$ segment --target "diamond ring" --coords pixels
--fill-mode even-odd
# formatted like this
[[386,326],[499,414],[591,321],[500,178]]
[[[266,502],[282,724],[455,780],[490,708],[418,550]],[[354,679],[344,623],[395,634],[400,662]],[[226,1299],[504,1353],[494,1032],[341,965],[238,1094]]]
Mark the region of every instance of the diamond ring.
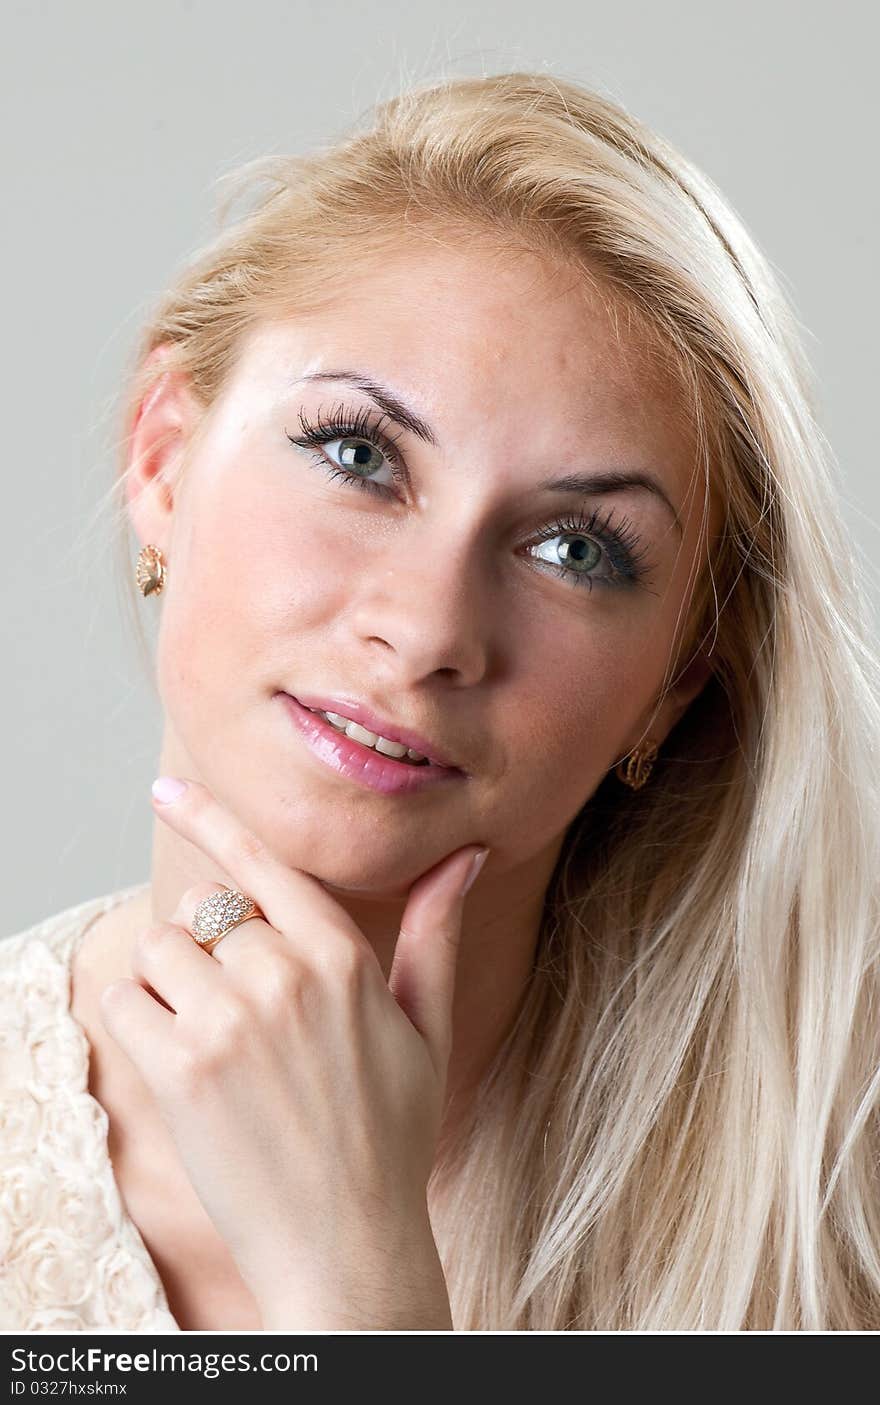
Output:
[[199,903],[193,916],[191,927],[191,936],[205,951],[210,952],[225,935],[236,926],[254,916],[264,917],[262,911],[250,897],[236,889],[223,888]]

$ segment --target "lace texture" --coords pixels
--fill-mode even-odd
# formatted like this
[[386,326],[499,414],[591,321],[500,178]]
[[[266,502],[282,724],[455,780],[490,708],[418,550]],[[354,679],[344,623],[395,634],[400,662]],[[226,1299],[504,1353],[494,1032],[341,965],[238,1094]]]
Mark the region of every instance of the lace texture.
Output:
[[106,1111],[88,1091],[90,1046],[84,1031],[70,1011],[72,959],[87,928],[103,913],[147,886],[144,882],[80,904],[0,941],[0,1330],[60,1332],[111,1331],[167,1333],[181,1331],[170,1311],[161,1279],[134,1222],[128,1216],[116,1185],[107,1142],[109,1120]]

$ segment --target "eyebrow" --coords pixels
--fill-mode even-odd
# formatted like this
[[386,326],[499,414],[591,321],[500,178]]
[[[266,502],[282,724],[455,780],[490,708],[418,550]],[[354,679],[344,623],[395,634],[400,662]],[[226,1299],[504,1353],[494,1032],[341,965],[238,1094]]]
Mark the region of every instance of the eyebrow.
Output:
[[[683,528],[677,512],[661,483],[654,475],[638,470],[622,470],[611,469],[588,474],[569,474],[535,484],[537,490],[584,496],[608,494],[636,490],[646,491],[662,501],[671,515],[679,534],[683,538]],[[347,370],[328,370],[300,376],[299,381],[345,381],[359,388],[394,421],[423,441],[436,447],[438,442],[432,428],[386,386],[358,372]]]

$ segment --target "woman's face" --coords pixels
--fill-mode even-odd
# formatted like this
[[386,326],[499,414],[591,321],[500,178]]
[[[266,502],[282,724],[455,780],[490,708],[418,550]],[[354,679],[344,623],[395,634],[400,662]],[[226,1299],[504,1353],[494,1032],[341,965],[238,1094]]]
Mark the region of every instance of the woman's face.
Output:
[[[131,492],[138,539],[162,546],[168,567],[156,658],[167,726],[163,762],[200,778],[282,857],[338,888],[377,896],[397,894],[451,851],[473,842],[488,845],[496,874],[519,868],[546,882],[568,825],[614,763],[640,739],[660,689],[698,549],[704,490],[694,467],[695,443],[670,384],[641,360],[638,340],[564,273],[530,257],[494,254],[477,245],[414,245],[360,277],[327,309],[263,325],[246,343],[234,376],[185,455],[198,416],[184,384],[169,375],[145,407],[137,430],[142,447],[171,423],[181,431],[163,458],[147,455]],[[315,755],[289,716],[282,694],[354,697],[384,717],[423,734],[468,774],[413,793],[381,794],[338,774]],[[548,480],[613,471],[651,475],[659,490],[564,492],[541,486]],[[427,426],[431,440],[390,419],[346,373],[380,384]],[[360,433],[303,448],[301,414],[307,423],[359,417]],[[686,705],[678,695],[658,715],[649,733],[661,740]],[[344,463],[375,490],[334,475]],[[381,433],[400,460],[397,479]]]

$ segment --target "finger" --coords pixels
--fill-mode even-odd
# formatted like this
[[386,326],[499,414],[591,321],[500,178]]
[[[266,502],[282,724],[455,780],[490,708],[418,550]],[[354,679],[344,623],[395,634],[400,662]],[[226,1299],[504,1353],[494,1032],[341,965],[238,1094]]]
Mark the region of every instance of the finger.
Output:
[[173,1044],[175,1015],[162,1007],[137,981],[127,978],[119,978],[109,983],[100,993],[99,1007],[103,1023],[108,1032],[149,1084],[164,1072],[167,1054]]
[[173,923],[163,922],[146,927],[137,936],[132,946],[131,965],[134,976],[147,984],[174,1012],[180,1013],[197,1005],[218,977],[217,967],[187,929]]
[[215,861],[232,885],[257,902],[269,924],[287,939],[318,955],[328,942],[347,938],[372,952],[356,924],[316,878],[302,870],[280,862],[254,833],[241,824],[201,783],[189,779],[180,795],[165,804],[157,798],[154,781],[153,808],[158,817]]
[[[269,946],[284,942],[284,937],[264,919],[255,915],[239,923],[222,936],[209,953],[201,946],[201,953],[210,955],[216,964],[223,966],[243,962],[248,964]],[[200,945],[192,935],[196,911],[201,903],[215,894],[223,891],[223,885],[212,883],[202,883],[185,890],[170,920],[188,933],[191,944],[196,947]]]
[[401,923],[388,984],[395,999],[425,1039],[438,1074],[444,1078],[452,1045],[452,1014],[465,891],[475,856],[482,851],[484,860],[489,851],[469,849],[463,858],[459,854],[422,876],[411,890]]

